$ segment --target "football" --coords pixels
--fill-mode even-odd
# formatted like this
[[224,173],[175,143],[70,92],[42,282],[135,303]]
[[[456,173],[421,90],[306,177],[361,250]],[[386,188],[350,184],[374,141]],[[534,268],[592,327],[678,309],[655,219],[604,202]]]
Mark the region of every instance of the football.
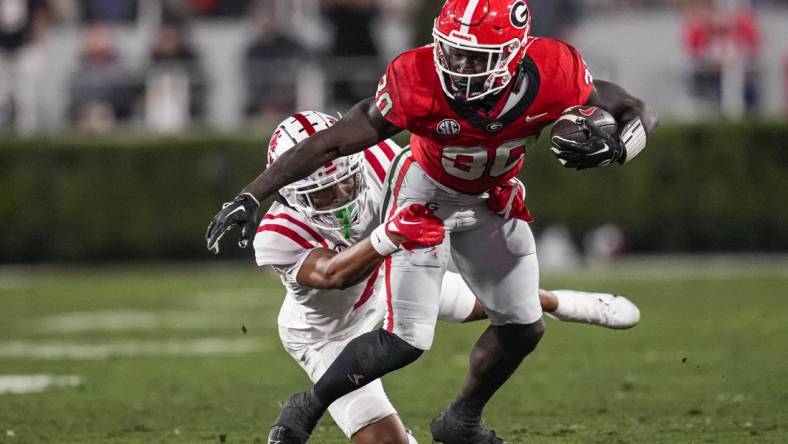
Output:
[[582,122],[586,120],[597,126],[605,132],[609,134],[614,134],[617,130],[617,124],[613,116],[609,113],[601,108],[589,106],[574,106],[565,110],[553,126],[551,133],[551,141],[553,136],[557,136],[580,143],[587,141],[589,137],[589,131],[583,127]]

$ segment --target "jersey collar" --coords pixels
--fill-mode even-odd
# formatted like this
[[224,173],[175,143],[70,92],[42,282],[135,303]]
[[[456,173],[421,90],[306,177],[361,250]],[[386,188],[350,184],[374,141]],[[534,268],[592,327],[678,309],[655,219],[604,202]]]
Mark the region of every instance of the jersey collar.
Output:
[[[449,97],[444,94],[447,102],[454,112],[476,128],[491,134],[499,131],[517,119],[528,109],[535,99],[540,86],[540,79],[538,70],[534,61],[526,53],[518,68],[517,75],[503,95],[507,100],[500,100],[490,112],[486,113],[464,101]],[[510,95],[515,93],[511,90],[520,82],[525,83],[525,91],[518,102],[507,111],[496,118],[489,118],[494,116],[504,108]]]

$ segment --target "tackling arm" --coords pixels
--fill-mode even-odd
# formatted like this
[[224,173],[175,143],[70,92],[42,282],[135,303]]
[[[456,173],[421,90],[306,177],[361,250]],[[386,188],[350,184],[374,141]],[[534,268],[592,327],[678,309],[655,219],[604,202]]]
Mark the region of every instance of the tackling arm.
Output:
[[444,238],[443,222],[433,214],[432,210],[420,204],[411,204],[402,208],[388,220],[375,229],[368,238],[338,253],[332,250],[319,248],[312,250],[302,264],[295,278],[300,285],[323,289],[344,289],[360,282],[381,264],[386,257],[399,249],[401,244],[406,249],[428,247],[440,244]]
[[[373,247],[369,239],[365,239],[351,247],[340,252],[321,248],[314,249],[304,261],[300,268],[296,277],[297,284],[320,289],[344,289],[357,284],[370,275],[376,268],[380,266],[386,257],[377,252]],[[392,235],[392,242],[398,246],[404,239],[400,238],[395,240]]]
[[207,248],[218,255],[220,239],[230,230],[237,226],[243,227],[238,244],[244,249],[253,234],[257,223],[257,212],[260,202],[284,186],[306,177],[328,161],[359,152],[401,131],[401,129],[388,122],[379,111],[371,97],[358,103],[341,119],[334,125],[307,138],[286,152],[274,163],[243,189],[233,201],[225,203],[209,224],[206,234]]
[[401,129],[389,123],[381,114],[374,102],[374,98],[367,98],[358,103],[334,125],[304,140],[285,153],[274,163],[242,190],[242,194],[250,194],[259,202],[266,198],[282,187],[306,177],[328,161],[359,152],[401,131]]

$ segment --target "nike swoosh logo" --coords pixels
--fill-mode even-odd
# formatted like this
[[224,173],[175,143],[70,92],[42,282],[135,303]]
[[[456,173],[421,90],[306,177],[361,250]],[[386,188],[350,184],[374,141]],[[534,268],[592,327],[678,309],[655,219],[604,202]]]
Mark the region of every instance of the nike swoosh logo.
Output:
[[589,154],[591,155],[595,155],[607,152],[609,150],[609,146],[605,143],[603,147],[597,151],[592,153]]
[[400,223],[404,225],[419,225],[420,223],[421,222],[411,221],[401,220]]
[[526,122],[528,122],[529,123],[539,119],[547,115],[549,113],[545,112],[544,112],[539,114],[531,116],[530,115],[525,117]]
[[237,208],[229,213],[228,212],[228,217],[234,214],[239,211],[246,213],[245,212],[245,208],[243,207],[239,207]]
[[352,375],[347,375],[351,382],[355,385],[359,385],[361,380],[361,379],[365,379],[363,375],[355,374]]

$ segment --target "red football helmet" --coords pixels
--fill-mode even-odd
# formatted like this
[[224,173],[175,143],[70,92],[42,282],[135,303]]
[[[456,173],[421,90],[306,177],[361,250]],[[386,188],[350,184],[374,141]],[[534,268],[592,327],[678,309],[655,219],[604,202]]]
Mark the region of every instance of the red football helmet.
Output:
[[526,0],[447,0],[435,21],[433,31],[435,64],[444,91],[448,96],[468,101],[477,100],[500,91],[511,81],[524,54],[530,28],[530,14]]

